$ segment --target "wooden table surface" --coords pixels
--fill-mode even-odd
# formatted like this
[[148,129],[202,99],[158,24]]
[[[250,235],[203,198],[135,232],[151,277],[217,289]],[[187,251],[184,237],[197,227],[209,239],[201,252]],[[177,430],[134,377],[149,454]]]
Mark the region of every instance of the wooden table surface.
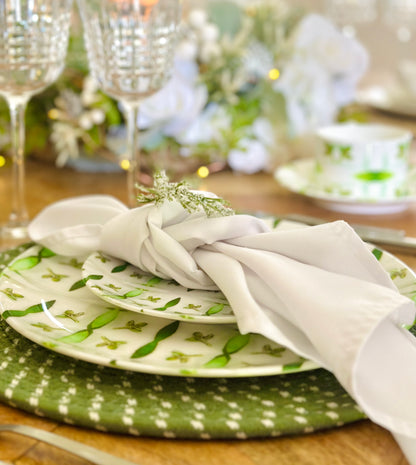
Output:
[[[259,440],[229,441],[209,441],[205,442],[134,437],[103,433],[61,424],[42,418],[36,417],[14,408],[0,404],[0,423],[18,423],[36,426],[85,443],[142,465],[220,465],[226,464],[259,465],[407,465],[408,463],[390,434],[385,430],[369,421],[363,421],[328,431],[301,436]],[[405,229],[409,235],[416,235],[416,207],[412,206],[404,212],[398,214],[374,216],[343,215],[320,208],[306,199],[288,192],[276,183],[271,174],[239,175],[228,172],[220,172],[202,181],[201,187],[212,191],[231,201],[234,208],[252,211],[261,211],[279,214],[288,213],[300,213],[318,216],[330,220],[341,218],[350,221]],[[112,174],[99,174],[79,173],[66,169],[56,169],[53,165],[31,161],[27,165],[27,200],[31,218],[51,202],[71,196],[94,193],[108,193],[126,201],[124,173]],[[0,435],[0,459],[18,465],[52,464],[69,465],[84,465],[89,463],[70,454],[22,436],[3,432]],[[10,169],[0,167],[0,221],[4,221],[8,215]],[[400,255],[411,266],[416,270],[416,256]]]

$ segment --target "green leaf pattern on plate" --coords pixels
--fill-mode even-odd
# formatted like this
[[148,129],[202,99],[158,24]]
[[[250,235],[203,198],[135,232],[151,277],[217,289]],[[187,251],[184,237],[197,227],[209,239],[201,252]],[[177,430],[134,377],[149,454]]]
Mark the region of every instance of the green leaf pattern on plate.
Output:
[[94,253],[85,261],[82,272],[85,279],[94,275],[103,277],[99,283],[88,280],[86,284],[96,295],[113,305],[117,305],[129,310],[149,315],[170,319],[194,321],[200,323],[235,323],[235,317],[228,302],[221,291],[205,291],[194,289],[186,289],[173,280],[165,280],[157,276],[147,275],[137,268],[122,261],[100,253]]
[[94,330],[101,328],[106,325],[113,321],[119,315],[120,309],[116,308],[112,308],[96,317],[92,322],[88,324],[86,328],[66,336],[59,339],[64,342],[71,342],[78,343],[83,341],[92,334],[93,334]]
[[2,314],[2,318],[6,319],[10,317],[24,317],[30,314],[37,313],[43,313],[45,308],[49,310],[54,304],[56,300],[50,300],[52,301],[38,303],[27,308],[23,310],[15,310],[17,309],[9,310],[5,310]]
[[175,321],[159,330],[156,335],[154,339],[150,342],[139,348],[132,354],[131,358],[140,358],[148,355],[154,351],[159,343],[163,340],[169,337],[176,332],[179,326],[179,321]]
[[243,349],[249,342],[250,338],[250,334],[237,334],[227,341],[223,348],[222,353],[218,355],[204,365],[207,368],[218,368],[223,367],[228,364],[231,358],[231,355]]
[[[298,356],[259,335],[240,335],[235,323],[219,324],[203,324],[175,319],[169,320],[123,309],[116,305],[111,305],[91,292],[78,268],[71,265],[72,258],[81,261],[79,257],[63,257],[58,255],[42,261],[34,267],[18,272],[8,268],[0,281],[0,297],[4,316],[9,324],[27,337],[47,348],[82,360],[132,371],[182,376],[220,377],[251,376],[282,373],[284,364],[298,363]],[[144,275],[139,279],[130,264],[125,270],[115,275],[129,277],[135,289],[142,288],[146,290],[139,298],[156,308],[166,308],[157,315],[188,306],[189,315],[210,310],[215,314],[207,318],[216,318],[215,312],[225,305],[223,311],[229,306],[220,292],[208,292],[208,299],[203,292],[195,290],[191,292],[174,282]],[[58,275],[69,276],[61,280],[39,279],[42,275],[49,273],[48,268]],[[18,261],[30,256],[38,256],[39,246],[34,246],[18,257]],[[103,284],[102,288],[109,292],[105,285],[106,278],[91,280],[91,285]],[[312,369],[317,366],[311,362],[307,362],[300,370]],[[68,283],[80,283],[75,290],[70,292]],[[101,277],[101,273],[88,273],[86,277],[92,276]],[[269,353],[263,349],[266,345],[270,345]],[[124,286],[120,295],[124,295],[127,291]],[[114,268],[111,258],[107,263]],[[281,357],[270,355],[281,352]],[[123,298],[116,302],[124,302]]]
[[[69,264],[71,259],[84,260],[79,257],[50,256],[46,260],[40,253],[41,246],[35,246],[20,254],[14,263],[25,263],[24,259],[28,257],[43,257],[35,267],[13,270],[13,265],[6,269],[0,280],[0,307],[7,322],[23,335],[39,344],[66,355],[98,364],[133,371],[180,376],[221,377],[260,376],[308,370],[317,367],[314,363],[302,359],[288,350],[257,334],[241,335],[235,323],[218,324],[217,313],[207,318],[214,318],[215,324],[174,320],[170,321],[136,311],[125,310],[116,304],[110,306],[102,299],[93,294],[88,286],[79,287],[76,291],[69,291],[68,283],[81,282],[81,270]],[[159,309],[181,297],[178,303],[157,314],[162,315],[187,306],[190,315],[222,304],[220,293],[214,293],[212,298],[200,298],[199,290],[190,292],[178,285],[163,280],[151,286],[145,286],[153,277],[129,277],[137,270],[129,265],[119,276],[126,274],[135,289],[143,287],[147,291],[137,297]],[[416,279],[414,273],[398,260],[384,251],[378,258],[384,269],[394,277],[393,281],[403,295],[416,299]],[[48,272],[48,268],[60,275],[69,276],[57,281],[39,278]],[[97,281],[92,280],[90,284],[106,284],[107,276]],[[100,273],[87,273],[87,275],[103,275]],[[128,291],[123,287],[121,295]],[[150,295],[156,301],[147,300]],[[141,356],[132,359],[134,353]],[[108,263],[114,268],[111,258]]]
[[88,276],[77,281],[70,287],[69,291],[72,291],[80,289],[86,286],[86,285],[89,280],[93,280],[95,281],[100,280],[104,277],[102,275],[98,275],[92,274],[93,275],[88,275]]
[[9,268],[13,271],[19,272],[31,269],[39,264],[43,259],[48,258],[55,256],[55,254],[50,250],[46,248],[42,247],[36,255],[25,256],[25,257],[15,260]]

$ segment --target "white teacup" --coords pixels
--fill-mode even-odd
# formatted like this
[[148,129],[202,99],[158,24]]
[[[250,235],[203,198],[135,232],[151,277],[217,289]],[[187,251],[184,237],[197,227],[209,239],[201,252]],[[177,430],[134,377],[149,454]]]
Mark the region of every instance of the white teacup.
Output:
[[316,132],[321,142],[317,157],[316,174],[316,181],[320,188],[329,194],[342,195],[354,198],[370,200],[392,199],[408,195],[407,179],[409,174],[409,156],[412,133],[408,131],[397,127],[378,124],[343,123],[321,128]]

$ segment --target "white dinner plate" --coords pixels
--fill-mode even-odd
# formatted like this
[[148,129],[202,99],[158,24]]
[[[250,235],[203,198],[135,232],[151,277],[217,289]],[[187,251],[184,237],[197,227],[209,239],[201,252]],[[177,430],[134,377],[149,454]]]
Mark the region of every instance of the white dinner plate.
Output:
[[[81,275],[82,258],[56,255],[36,244],[13,261],[4,271],[0,279],[0,310],[4,319],[18,332],[29,339],[52,350],[74,358],[98,364],[135,371],[166,375],[212,377],[232,377],[261,376],[308,370],[318,368],[315,363],[303,359],[287,349],[259,335],[241,335],[235,324],[201,324],[155,317],[127,310],[108,303],[92,293]],[[99,282],[103,279],[93,275],[89,280]],[[152,297],[159,297],[155,288]]]
[[[2,316],[16,331],[31,340],[54,351],[85,361],[134,371],[177,376],[223,377],[262,376],[316,369],[317,365],[301,358],[287,349],[259,335],[241,335],[235,324],[201,324],[155,317],[134,312],[112,305],[99,298],[90,291],[81,275],[82,258],[56,255],[36,244],[15,259],[4,271],[0,279],[0,309]],[[374,249],[373,251],[402,294],[412,298],[416,292],[416,276],[407,266],[389,253]],[[96,276],[89,279],[99,282],[102,278]]]
[[342,194],[334,192],[328,192],[314,181],[316,164],[315,160],[309,159],[300,159],[287,164],[277,169],[275,173],[275,177],[279,183],[291,191],[298,194],[308,197],[318,205],[330,210],[352,214],[361,214],[370,215],[396,213],[404,210],[408,208],[410,204],[416,201],[416,185],[409,183],[409,189],[411,189],[409,195],[377,200],[370,200],[363,198],[352,197],[347,193]]

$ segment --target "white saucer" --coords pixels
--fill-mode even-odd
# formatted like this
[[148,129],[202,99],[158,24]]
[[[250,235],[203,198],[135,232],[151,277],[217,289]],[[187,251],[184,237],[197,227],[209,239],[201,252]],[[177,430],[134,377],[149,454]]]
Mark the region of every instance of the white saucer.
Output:
[[402,116],[412,117],[416,117],[416,96],[405,91],[402,87],[396,86],[385,87],[381,86],[373,86],[360,90],[357,94],[356,99],[358,103],[369,106],[377,110],[391,113]]
[[293,192],[310,198],[318,205],[330,210],[351,214],[359,214],[372,215],[397,213],[403,211],[409,207],[409,204],[416,201],[416,192],[412,192],[410,195],[401,197],[377,200],[378,201],[359,198],[327,192],[313,182],[315,167],[315,160],[307,159],[301,159],[290,163],[281,167],[276,170],[275,175],[276,180],[282,185]]

